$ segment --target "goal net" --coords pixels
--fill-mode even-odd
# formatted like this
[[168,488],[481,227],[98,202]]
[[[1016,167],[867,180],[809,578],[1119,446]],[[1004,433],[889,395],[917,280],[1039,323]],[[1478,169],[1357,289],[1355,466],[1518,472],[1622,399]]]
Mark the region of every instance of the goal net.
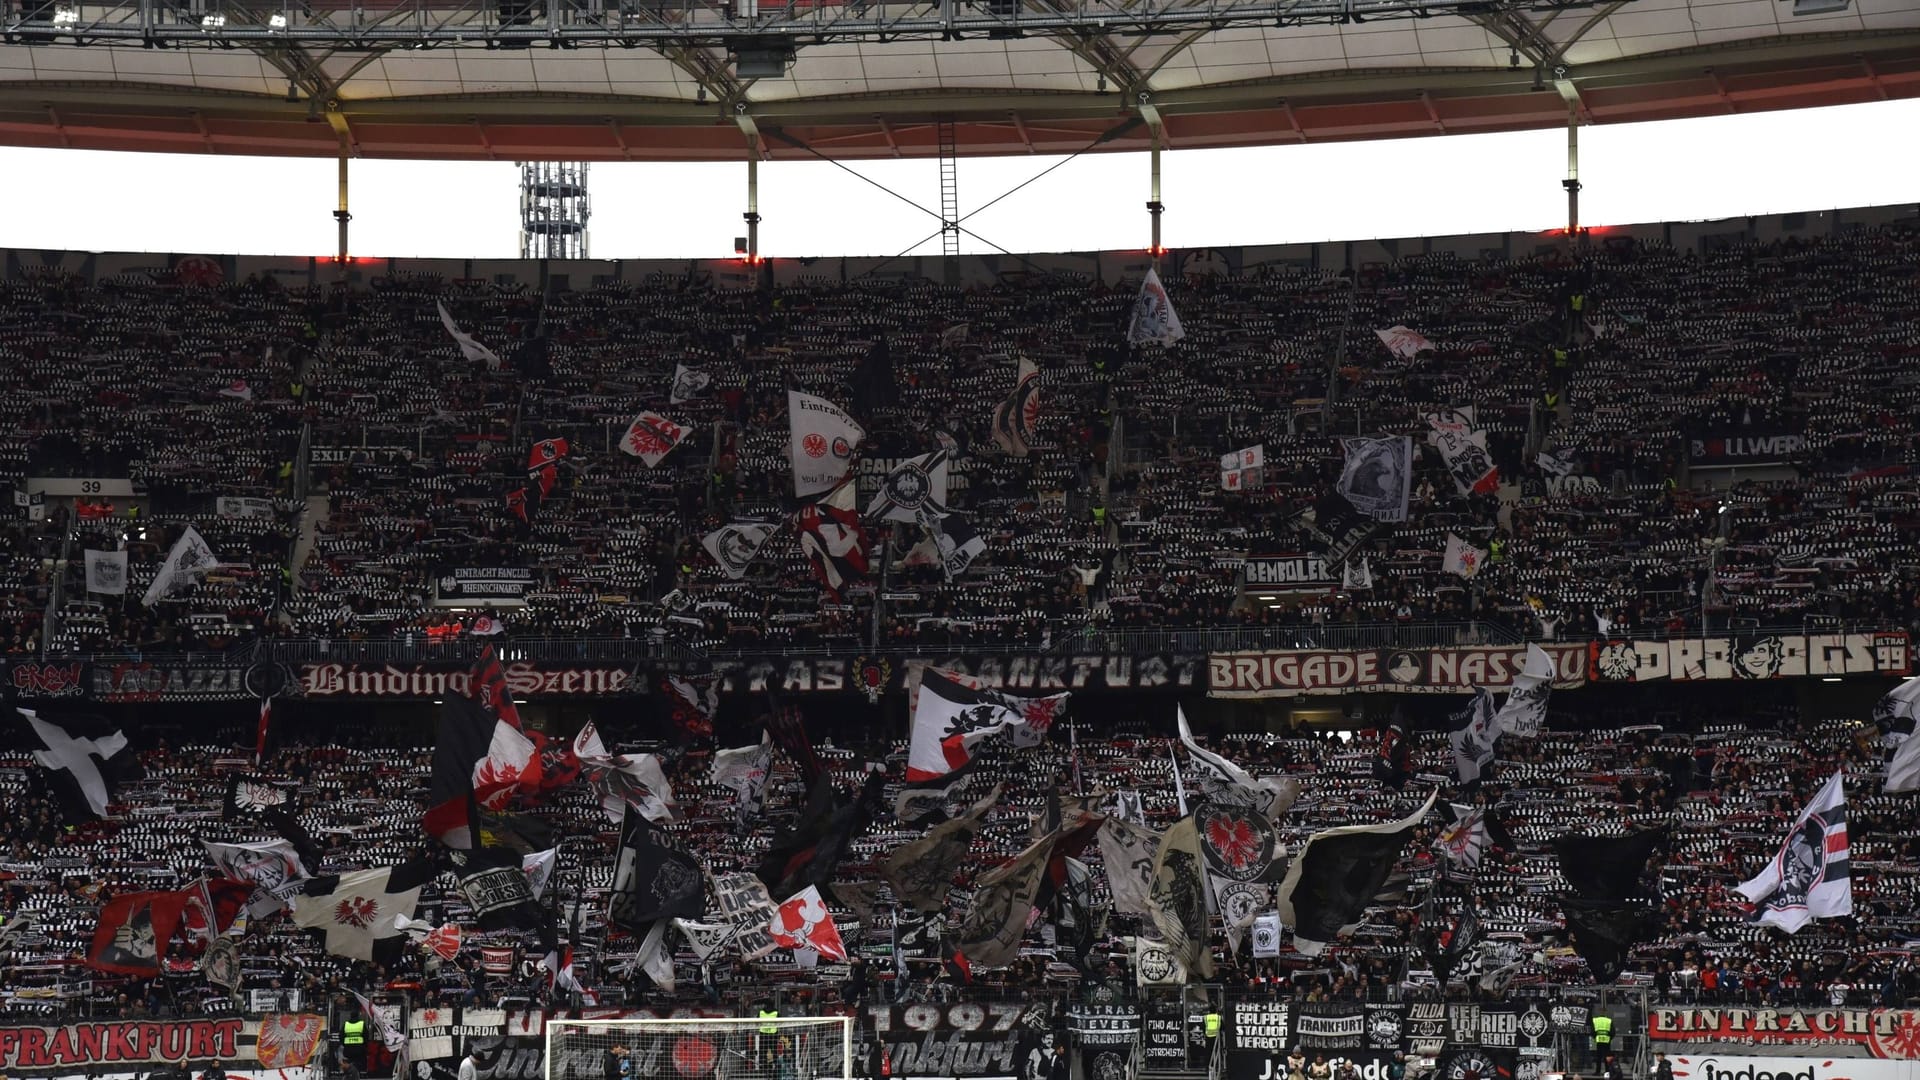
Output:
[[775,1018],[618,1019],[614,1020],[552,1019],[546,1021],[545,1077],[549,1080],[729,1080],[851,1080],[853,1017],[781,1017]]

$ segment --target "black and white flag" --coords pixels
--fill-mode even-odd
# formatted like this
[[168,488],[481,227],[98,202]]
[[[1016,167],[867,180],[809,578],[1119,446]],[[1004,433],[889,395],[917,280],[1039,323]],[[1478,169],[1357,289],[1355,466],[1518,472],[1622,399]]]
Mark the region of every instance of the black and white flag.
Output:
[[1160,842],[1160,834],[1132,821],[1110,815],[1102,824],[1098,834],[1098,844],[1107,874],[1113,907],[1116,912],[1139,916],[1151,916],[1150,897],[1155,856]]
[[1162,836],[1155,854],[1154,872],[1149,895],[1152,922],[1189,976],[1211,977],[1213,970],[1208,923],[1208,904],[1205,865],[1196,819],[1190,815],[1173,824]]
[[128,574],[128,554],[125,550],[105,551],[86,549],[84,555],[86,592],[107,595],[123,595],[127,592]]
[[1453,717],[1449,740],[1453,753],[1457,780],[1464,785],[1480,779],[1484,770],[1494,761],[1495,743],[1500,733],[1490,692],[1483,687],[1477,689],[1471,703]]
[[984,539],[961,516],[950,514],[940,516],[924,509],[919,512],[918,521],[936,549],[946,580],[951,581],[965,572],[986,547]]
[[738,581],[744,577],[749,566],[776,530],[776,526],[745,522],[725,525],[705,535],[702,540],[702,545],[729,579]]
[[714,953],[735,935],[735,926],[727,922],[707,922],[678,918],[674,918],[673,924],[687,940],[697,960],[703,964],[707,963]]
[[1759,874],[1736,888],[1756,908],[1750,919],[1757,924],[1775,926],[1791,935],[1814,919],[1847,916],[1853,912],[1850,869],[1850,851],[1843,772],[1836,772],[1800,813],[1771,862]]
[[865,437],[864,429],[843,409],[831,402],[811,394],[790,390],[788,396],[790,436],[789,453],[794,483],[794,495],[804,498],[835,490],[846,476],[855,452]]
[[142,600],[143,606],[150,607],[173,592],[177,587],[218,566],[219,561],[199,533],[189,524],[173,546]]
[[1545,722],[1547,703],[1557,671],[1553,658],[1536,644],[1529,644],[1522,669],[1512,680],[1508,694],[1495,717],[1495,726],[1502,733],[1521,738],[1537,737]]
[[888,472],[865,512],[865,517],[912,523],[921,521],[927,513],[937,517],[946,515],[950,468],[948,454],[943,449],[904,460]]
[[744,827],[759,815],[772,763],[772,743],[769,735],[763,732],[761,741],[756,745],[720,750],[714,752],[709,783],[733,790],[738,798],[736,821]]
[[121,730],[110,728],[104,720],[90,717],[44,718],[27,708],[17,708],[32,733],[34,762],[51,771],[54,790],[69,823],[105,816],[112,795],[106,761],[126,750],[127,740]]
[[1029,451],[1039,410],[1039,372],[1031,360],[1021,356],[1017,366],[1016,386],[1013,392],[995,407],[991,420],[993,438],[997,446],[1009,457],[1026,457]]
[[1264,444],[1258,444],[1224,455],[1220,458],[1220,486],[1222,490],[1239,491],[1261,487],[1265,463]]
[[457,891],[472,910],[473,919],[483,931],[539,928],[545,914],[537,903],[530,879],[519,855],[506,849],[476,847],[449,851],[449,858],[453,863]]
[[1373,579],[1369,559],[1363,557],[1357,561],[1350,558],[1342,564],[1342,589],[1349,592],[1370,591],[1373,587]]
[[260,843],[220,843],[202,840],[210,860],[224,878],[249,882],[255,887],[247,902],[247,912],[251,918],[262,918],[285,909],[302,890],[309,874],[295,846],[284,838]]
[[1313,834],[1292,862],[1279,890],[1278,914],[1281,922],[1294,928],[1296,949],[1306,955],[1318,955],[1343,933],[1353,930],[1388,878],[1396,859],[1437,798],[1436,790],[1416,812],[1397,821],[1334,828]]
[[395,917],[414,918],[422,888],[436,875],[433,863],[424,859],[397,866],[310,878],[294,901],[293,921],[297,926],[324,932],[326,952],[355,959],[373,960],[377,949],[397,949],[406,939]]
[[670,404],[679,404],[703,396],[710,385],[711,377],[710,373],[704,370],[688,367],[684,364],[677,362],[670,390]]
[[1298,783],[1290,779],[1256,778],[1222,756],[1200,747],[1194,739],[1182,707],[1176,704],[1178,735],[1191,760],[1193,785],[1213,801],[1249,807],[1269,820],[1277,818],[1288,810],[1299,795]]
[[963,813],[933,827],[927,834],[896,849],[883,864],[882,874],[900,900],[918,910],[932,912],[945,910],[955,875],[964,861],[973,839],[982,829],[986,814],[997,804],[1003,789],[997,784],[987,795]]
[[1375,438],[1355,436],[1340,439],[1346,456],[1337,490],[1355,509],[1377,521],[1403,522],[1407,519],[1413,472],[1412,443],[1410,437],[1398,436]]

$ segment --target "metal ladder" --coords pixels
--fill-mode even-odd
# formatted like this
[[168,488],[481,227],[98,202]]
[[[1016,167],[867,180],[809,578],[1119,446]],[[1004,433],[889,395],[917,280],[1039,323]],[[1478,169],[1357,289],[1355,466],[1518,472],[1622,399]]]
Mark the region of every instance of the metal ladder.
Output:
[[957,145],[954,122],[950,115],[941,115],[937,122],[938,158],[940,190],[940,209],[943,256],[950,258],[959,255],[960,230],[957,189]]

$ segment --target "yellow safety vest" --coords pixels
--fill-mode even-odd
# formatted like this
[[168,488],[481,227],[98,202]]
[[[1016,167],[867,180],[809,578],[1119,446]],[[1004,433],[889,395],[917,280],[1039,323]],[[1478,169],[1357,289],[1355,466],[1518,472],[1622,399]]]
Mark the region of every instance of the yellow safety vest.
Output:
[[1605,1015],[1594,1015],[1591,1021],[1593,1032],[1593,1039],[1596,1045],[1604,1046],[1609,1045],[1611,1038],[1612,1018]]
[[778,1010],[759,1010],[758,1017],[762,1022],[758,1030],[763,1034],[773,1035],[778,1033],[779,1029],[777,1024],[766,1022],[778,1019]]
[[1206,1037],[1210,1039],[1218,1036],[1221,1026],[1221,1015],[1216,1012],[1208,1012],[1204,1019]]
[[364,1044],[365,1020],[352,1020],[345,1023],[342,1030],[342,1043],[349,1046]]

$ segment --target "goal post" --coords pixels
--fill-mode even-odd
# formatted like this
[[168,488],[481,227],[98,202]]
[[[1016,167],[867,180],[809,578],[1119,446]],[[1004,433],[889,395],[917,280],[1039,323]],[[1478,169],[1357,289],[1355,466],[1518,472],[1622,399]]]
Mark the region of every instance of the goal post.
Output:
[[[616,1075],[638,1080],[851,1080],[853,1073],[853,1016],[818,1017],[783,1016],[764,1018],[690,1018],[546,1019],[544,1073],[547,1080],[605,1080]],[[623,1056],[629,1067],[622,1073],[614,1055]]]

